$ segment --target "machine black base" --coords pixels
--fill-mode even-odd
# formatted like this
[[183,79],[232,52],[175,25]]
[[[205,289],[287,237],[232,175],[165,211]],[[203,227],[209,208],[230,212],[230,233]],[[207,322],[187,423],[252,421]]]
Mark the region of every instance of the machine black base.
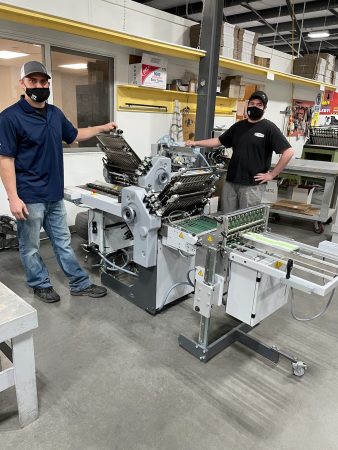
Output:
[[281,351],[276,347],[269,347],[263,343],[252,337],[246,334],[254,328],[244,323],[242,323],[235,327],[224,335],[212,343],[204,347],[200,344],[182,335],[178,337],[179,345],[201,361],[205,363],[207,362],[223,350],[235,342],[239,342],[257,353],[275,363],[279,363],[279,357],[283,356],[294,364],[298,363],[298,359]]

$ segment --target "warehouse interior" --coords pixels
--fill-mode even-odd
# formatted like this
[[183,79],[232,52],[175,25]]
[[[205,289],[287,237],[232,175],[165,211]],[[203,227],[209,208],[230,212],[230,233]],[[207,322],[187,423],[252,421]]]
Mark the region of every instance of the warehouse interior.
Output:
[[[338,387],[336,376],[338,253],[338,94],[336,37],[338,6],[333,0],[240,1],[234,0],[185,1],[75,0],[53,4],[13,0],[0,3],[0,79],[4,90],[0,100],[0,158],[6,155],[5,116],[22,94],[19,68],[33,60],[43,64],[51,77],[48,104],[59,108],[77,131],[113,122],[118,127],[82,141],[63,142],[64,200],[72,247],[80,264],[95,285],[107,287],[107,294],[101,298],[71,295],[69,281],[58,262],[48,231],[41,227],[39,251],[60,300],[50,304],[40,299],[28,284],[19,249],[20,224],[15,219],[4,172],[0,186],[0,430],[2,449],[254,449],[337,449]],[[264,119],[271,121],[293,151],[293,157],[274,178],[267,181],[262,199],[251,206],[224,212],[222,207],[237,146],[222,146],[222,136],[237,123],[250,120],[250,100],[265,97]],[[279,168],[283,153],[269,147],[272,158],[267,174]],[[214,149],[193,142],[208,139],[218,142]]]

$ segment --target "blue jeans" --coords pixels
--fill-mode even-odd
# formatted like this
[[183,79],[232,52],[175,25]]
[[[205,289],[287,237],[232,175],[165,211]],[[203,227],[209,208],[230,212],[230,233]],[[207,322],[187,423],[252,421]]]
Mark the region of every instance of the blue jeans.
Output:
[[64,200],[56,202],[26,204],[29,214],[27,220],[18,220],[18,233],[20,257],[23,264],[27,279],[28,285],[33,288],[46,288],[52,286],[47,268],[39,254],[40,240],[40,232],[42,226],[51,241],[58,263],[69,280],[70,289],[75,292],[85,289],[91,285],[88,275],[80,266],[77,260],[71,245],[71,237],[66,218],[66,212]]

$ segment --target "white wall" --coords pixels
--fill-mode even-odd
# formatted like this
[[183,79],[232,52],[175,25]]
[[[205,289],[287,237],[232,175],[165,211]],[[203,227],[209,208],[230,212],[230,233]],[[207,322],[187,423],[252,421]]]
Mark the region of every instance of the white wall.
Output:
[[38,0],[13,0],[1,2],[2,3],[52,15],[90,24],[101,27],[154,39],[185,45],[189,45],[189,37],[188,28],[196,22],[178,17],[135,2],[130,0],[73,0],[69,1],[65,0],[52,1]]

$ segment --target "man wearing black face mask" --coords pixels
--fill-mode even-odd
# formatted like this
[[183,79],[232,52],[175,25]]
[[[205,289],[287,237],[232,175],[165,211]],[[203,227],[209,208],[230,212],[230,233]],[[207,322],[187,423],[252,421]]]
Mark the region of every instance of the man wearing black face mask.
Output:
[[[238,122],[233,125],[219,137],[197,141],[186,141],[187,146],[198,146],[210,148],[222,146],[233,149],[233,153],[229,165],[223,194],[222,205],[223,212],[226,213],[260,204],[267,182],[273,179],[283,170],[294,155],[294,151],[287,140],[275,124],[268,120],[263,118],[269,99],[264,91],[257,91],[251,95],[248,102],[247,113],[248,118]],[[281,156],[275,167],[270,172],[271,160],[273,151]]]
[[108,132],[117,127],[114,122],[88,128],[76,129],[67,119],[60,109],[45,102],[50,95],[49,86],[50,77],[44,65],[37,61],[31,61],[23,64],[20,75],[20,85],[25,93],[18,102],[0,113],[0,174],[8,196],[10,210],[17,220],[20,256],[25,270],[28,284],[41,301],[50,303],[59,301],[60,297],[53,289],[46,266],[39,254],[40,230],[42,226],[50,239],[59,264],[69,281],[71,295],[78,296],[101,297],[107,294],[106,288],[93,284],[86,273],[80,266],[71,247],[70,233],[67,224],[63,195],[64,185],[62,140],[68,143],[86,140],[102,132]]

